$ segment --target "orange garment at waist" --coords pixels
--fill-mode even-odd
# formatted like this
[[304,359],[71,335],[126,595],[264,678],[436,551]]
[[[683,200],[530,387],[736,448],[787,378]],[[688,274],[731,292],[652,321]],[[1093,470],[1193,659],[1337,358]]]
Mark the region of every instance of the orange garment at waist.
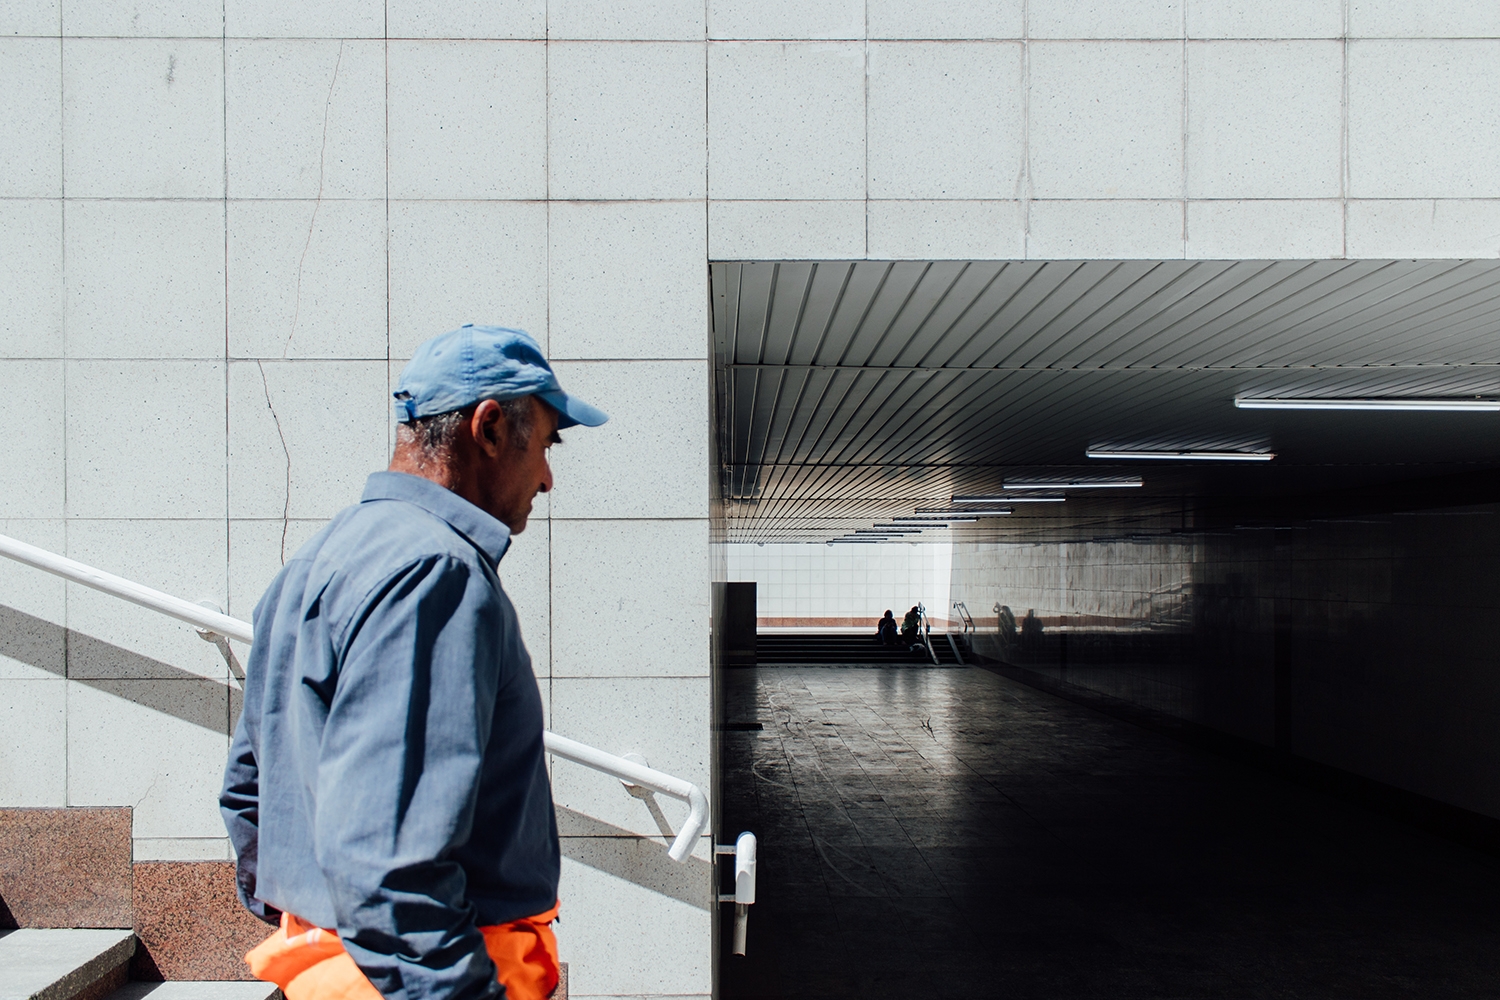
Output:
[[[384,1000],[350,957],[336,933],[311,924],[291,914],[283,913],[279,929],[244,957],[255,977],[279,985],[287,1000]],[[508,1000],[546,1000],[556,987],[560,976],[557,943],[550,924],[558,914],[557,904],[547,912],[504,924],[480,927],[487,951],[496,966],[498,981],[505,986]]]

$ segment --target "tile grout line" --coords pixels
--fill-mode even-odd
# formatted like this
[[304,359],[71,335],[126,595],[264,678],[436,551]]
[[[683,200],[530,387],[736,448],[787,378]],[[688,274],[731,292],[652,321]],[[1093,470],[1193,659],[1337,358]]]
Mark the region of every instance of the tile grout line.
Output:
[[[66,165],[66,44],[64,34],[64,11],[59,3],[58,19],[59,91],[59,157],[60,279],[62,287],[62,383],[63,405],[62,424],[63,498],[62,511],[63,553],[67,554],[69,546],[68,448],[69,380],[70,359],[68,345],[67,298],[67,210]],[[65,581],[62,585],[63,699],[63,807],[71,802],[71,755],[69,751],[71,736],[71,685],[68,680],[71,667],[71,651],[69,621],[70,589]]]

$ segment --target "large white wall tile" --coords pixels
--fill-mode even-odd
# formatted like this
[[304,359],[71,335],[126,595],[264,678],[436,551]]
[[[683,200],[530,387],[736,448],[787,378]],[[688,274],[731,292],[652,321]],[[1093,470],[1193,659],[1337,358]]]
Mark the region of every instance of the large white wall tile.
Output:
[[66,215],[65,330],[70,358],[149,357],[166,358],[223,357],[224,347],[224,203],[216,201],[80,201],[69,202]]
[[1031,203],[1027,256],[1032,259],[1126,259],[1181,258],[1184,252],[1182,203],[1173,201],[1039,201]]
[[0,807],[60,807],[66,805],[66,696],[67,681],[61,678],[31,679],[0,678],[0,730],[7,734],[0,742]]
[[[552,561],[553,677],[694,676],[706,674],[708,661],[708,520],[653,521],[647,520],[572,520],[552,519]],[[650,633],[649,641],[642,642],[643,629]]]
[[1187,32],[1189,38],[1236,38],[1259,39],[1302,38],[1339,38],[1343,33],[1343,0],[1258,0],[1249,4],[1241,0],[1187,0]]
[[702,40],[706,33],[706,12],[703,0],[660,0],[647,4],[622,4],[608,0],[550,0],[547,6],[548,36],[553,40],[564,39]]
[[392,202],[390,208],[390,348],[393,359],[408,359],[417,345],[433,336],[469,323],[523,328],[547,346],[547,205],[540,203],[475,202]]
[[58,197],[62,192],[62,152],[61,49],[58,40],[45,38],[0,38],[0,132],[6,139],[0,146],[0,197]]
[[0,482],[0,516],[11,518],[56,518],[64,514],[64,477],[63,424],[59,418],[64,402],[63,362],[59,360],[8,360],[0,360],[0,379],[16,412],[33,416],[23,431],[0,436],[0,467],[10,471]]
[[222,0],[87,0],[64,0],[62,15],[63,34],[70,36],[145,37],[221,37],[224,24]]
[[1182,37],[1182,0],[1029,0],[1028,9],[1030,38],[1091,39],[1166,39]]
[[523,638],[531,657],[534,672],[540,679],[550,675],[551,589],[550,522],[545,518],[538,517],[535,510],[526,528],[519,534],[512,536],[511,544],[500,564],[498,573],[503,588],[515,607]]
[[709,478],[708,439],[710,431],[708,363],[704,361],[557,362],[555,368],[564,387],[609,413],[611,420],[600,428],[578,428],[564,432],[565,445],[552,450],[552,461],[556,482],[551,501],[555,518],[707,518],[708,508],[706,484]]
[[133,806],[133,833],[140,837],[222,837],[223,827],[217,803],[228,746],[229,688],[208,680],[151,680],[107,680],[70,684],[67,717],[68,806]]
[[708,0],[708,36],[717,39],[856,39],[864,37],[865,12],[863,0]]
[[[616,754],[639,754],[652,767],[709,788],[709,728],[710,692],[707,678],[665,678],[660,676],[629,678],[553,678],[553,724],[557,733]],[[559,806],[637,834],[662,837],[645,804],[626,793],[617,778],[559,759],[553,766],[554,799]],[[659,802],[675,832],[686,814],[687,804],[660,796]]]
[[1238,42],[1191,43],[1188,47],[1189,134],[1187,148],[1188,197],[1231,198],[1298,198],[1335,197],[1341,194],[1343,45],[1338,41]]
[[27,36],[58,36],[61,30],[60,13],[61,0],[0,0],[0,35]]
[[[228,582],[229,602],[225,609],[227,614],[251,622],[256,604],[284,565],[302,546],[325,526],[327,521],[323,519],[230,519],[229,524]],[[244,649],[236,644],[236,651],[243,659]]]
[[709,258],[716,260],[792,259],[834,259],[863,258],[866,254],[866,202],[862,201],[709,201]]
[[579,42],[548,45],[550,198],[557,199],[584,198],[702,198],[705,192],[706,132],[705,60],[702,43]]
[[1189,202],[1186,257],[1199,259],[1283,259],[1333,258],[1343,256],[1342,205],[1337,199],[1295,201],[1223,201]]
[[[226,553],[228,533],[223,519],[176,519],[100,520],[74,518],[69,521],[66,555],[76,560],[192,602],[209,601],[223,608],[227,603]],[[224,681],[228,674],[219,650],[199,637],[192,626],[72,582],[68,589],[68,627],[76,636],[67,649],[69,678],[180,678],[193,675]]]
[[229,508],[231,517],[327,518],[359,500],[367,475],[388,465],[386,364],[379,361],[270,361],[231,363],[229,381]]
[[1347,229],[1347,255],[1352,258],[1491,258],[1500,256],[1500,200],[1431,200],[1351,200],[1348,204]]
[[0,200],[0,355],[11,357],[59,357],[63,355],[62,204],[61,200],[15,200]]
[[67,363],[67,498],[69,517],[104,518],[200,518],[225,516],[225,377],[223,361],[76,361]]
[[871,201],[868,205],[868,256],[872,259],[1016,259],[1024,256],[1023,221],[1020,202],[1014,201],[904,201]]
[[553,203],[550,207],[550,356],[556,358],[705,358],[708,339],[706,278],[705,211],[704,203]]
[[69,39],[63,43],[64,179],[69,197],[215,198],[223,196],[224,144],[223,46],[221,41],[137,39]]
[[546,46],[539,42],[475,41],[402,41],[388,44],[389,100],[389,189],[392,198],[541,198],[546,196]]
[[1040,198],[1152,198],[1182,196],[1182,45],[1168,42],[1059,42],[1031,44],[1031,123],[1029,133],[1033,194]]
[[387,204],[382,201],[233,201],[228,206],[228,341],[230,357],[385,359],[387,351]]
[[1500,37],[1500,6],[1488,0],[1422,0],[1418,3],[1407,0],[1349,0],[1349,28],[1351,36],[1366,37],[1421,38]]
[[[608,838],[580,838],[565,845],[560,892],[565,905],[557,929],[561,959],[569,963],[569,995],[648,995],[707,996],[712,990],[711,948],[682,946],[684,942],[710,942],[712,895],[716,890],[710,864],[698,859],[677,872],[659,843]],[[673,866],[664,873],[696,888],[702,900],[691,901],[640,884],[652,885],[663,866]],[[633,877],[632,861],[643,871]]]
[[865,82],[863,45],[857,44],[720,43],[709,46],[709,193],[715,199],[837,199],[865,197]]
[[868,145],[869,193],[871,198],[999,198],[1016,196],[1023,155],[1021,46],[1016,43],[947,43],[883,43],[870,45],[868,60]]
[[547,0],[445,0],[441,3],[433,3],[428,0],[387,0],[387,31],[390,38],[543,39],[547,34]]
[[870,39],[1018,39],[1024,36],[1023,0],[866,0],[868,32]]
[[231,41],[226,45],[227,184],[230,198],[384,198],[386,191],[385,43],[378,41],[303,39]]
[[385,0],[304,0],[293,5],[279,0],[224,0],[225,32],[231,37],[379,38],[385,34]]
[[1350,197],[1370,198],[1452,197],[1500,197],[1500,171],[1494,168],[1500,153],[1500,72],[1500,39],[1484,40],[1399,42],[1363,41],[1350,43],[1348,112]]
[[[19,617],[12,618],[5,632],[7,653],[0,654],[0,676],[27,679],[47,679],[65,672],[65,641],[62,629],[66,622],[66,584],[60,577],[11,563],[0,575],[0,615],[7,609],[38,621],[30,623]],[[59,519],[0,519],[0,533],[55,553],[64,553],[66,549],[65,521]]]

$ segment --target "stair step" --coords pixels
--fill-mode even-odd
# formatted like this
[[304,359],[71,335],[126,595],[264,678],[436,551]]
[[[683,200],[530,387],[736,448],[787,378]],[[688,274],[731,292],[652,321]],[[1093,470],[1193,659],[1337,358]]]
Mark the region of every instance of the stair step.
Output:
[[168,982],[131,982],[109,995],[108,1000],[196,1000],[282,1000],[281,991],[274,984],[256,981],[172,981]]
[[132,930],[52,929],[27,928],[0,933],[0,1000],[98,1000],[125,981],[129,961],[136,948],[136,940]]

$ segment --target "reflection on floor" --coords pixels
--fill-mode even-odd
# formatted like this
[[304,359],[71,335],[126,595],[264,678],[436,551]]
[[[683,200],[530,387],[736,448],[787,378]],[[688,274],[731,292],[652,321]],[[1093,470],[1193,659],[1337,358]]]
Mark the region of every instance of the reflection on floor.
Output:
[[729,1000],[756,998],[944,998],[1500,997],[1500,860],[977,669],[765,667],[726,671],[726,723],[763,722],[763,731],[725,731],[723,760],[724,831],[753,829],[760,838],[759,901],[752,909],[748,958],[721,958],[721,996]]

